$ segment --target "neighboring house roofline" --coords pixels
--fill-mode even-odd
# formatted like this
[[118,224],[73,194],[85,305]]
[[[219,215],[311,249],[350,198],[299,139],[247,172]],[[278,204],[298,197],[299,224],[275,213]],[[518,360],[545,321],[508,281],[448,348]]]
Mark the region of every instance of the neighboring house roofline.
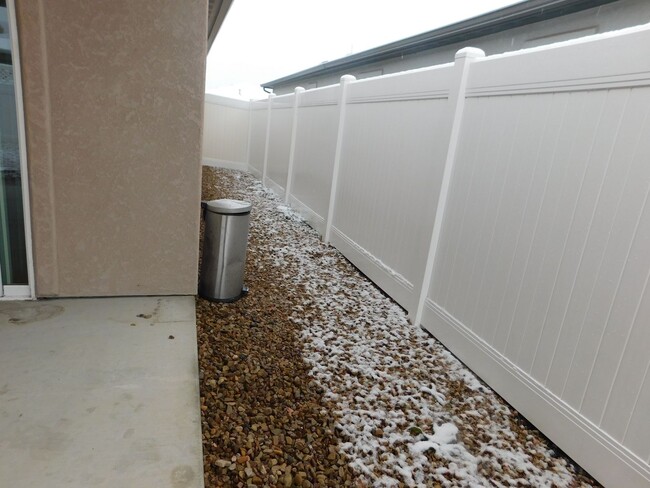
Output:
[[300,82],[316,76],[322,76],[397,57],[411,54],[487,35],[592,8],[617,1],[615,0],[531,0],[522,2],[462,21],[374,48],[315,66],[299,72],[262,84],[262,88],[272,88],[292,82]]

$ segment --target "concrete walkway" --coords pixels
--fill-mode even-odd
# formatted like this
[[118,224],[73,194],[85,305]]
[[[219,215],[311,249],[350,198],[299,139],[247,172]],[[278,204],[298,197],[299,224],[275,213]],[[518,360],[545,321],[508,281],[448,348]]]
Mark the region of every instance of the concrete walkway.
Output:
[[0,487],[153,487],[194,488],[203,485],[194,299],[190,297],[132,297],[127,298],[66,299],[31,302],[0,302]]

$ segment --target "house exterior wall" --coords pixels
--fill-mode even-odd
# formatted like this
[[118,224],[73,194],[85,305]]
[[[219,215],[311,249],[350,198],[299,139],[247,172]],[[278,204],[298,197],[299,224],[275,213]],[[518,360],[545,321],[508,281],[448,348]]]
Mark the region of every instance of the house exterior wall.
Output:
[[18,32],[21,51],[36,286],[36,296],[96,296],[166,294],[195,294],[198,258],[200,175],[206,45],[207,0],[130,2],[126,1],[103,2],[100,9],[94,2],[37,0],[17,3]]
[[607,32],[650,22],[650,3],[646,0],[620,0],[611,4],[607,4],[560,17],[531,24],[480,37],[469,37],[464,41],[416,53],[379,62],[365,64],[354,69],[347,69],[321,76],[316,75],[305,80],[294,81],[274,87],[274,93],[281,95],[292,92],[297,85],[310,89],[338,83],[342,75],[349,74],[361,79],[446,63],[453,62],[455,53],[462,48],[470,46],[479,48],[489,55],[525,49],[599,33]]

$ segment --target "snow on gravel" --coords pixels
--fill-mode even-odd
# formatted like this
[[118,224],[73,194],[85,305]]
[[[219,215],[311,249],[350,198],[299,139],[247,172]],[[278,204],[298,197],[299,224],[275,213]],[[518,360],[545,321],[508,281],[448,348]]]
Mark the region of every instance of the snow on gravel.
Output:
[[320,383],[339,418],[337,427],[342,441],[340,446],[365,484],[378,487],[419,486],[501,486],[565,487],[588,486],[585,475],[576,476],[574,467],[492,391],[482,383],[436,340],[408,322],[404,311],[347,262],[339,252],[321,243],[317,234],[277,197],[249,175],[237,175],[246,187],[243,195],[254,204],[253,225],[265,226],[271,233],[285,238],[266,240],[259,251],[274,255],[275,265],[286,270],[284,277],[301,290],[302,306],[295,309],[291,320],[303,328],[304,356],[312,367],[312,376]]

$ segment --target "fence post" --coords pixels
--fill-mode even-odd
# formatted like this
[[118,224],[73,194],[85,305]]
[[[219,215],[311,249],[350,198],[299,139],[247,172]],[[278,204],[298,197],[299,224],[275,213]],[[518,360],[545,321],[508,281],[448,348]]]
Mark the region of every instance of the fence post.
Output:
[[253,114],[253,107],[254,101],[251,99],[249,99],[248,104],[248,132],[246,152],[246,158],[245,162],[247,166],[247,170],[250,171],[251,167],[251,152],[252,136]]
[[271,122],[272,108],[273,99],[276,95],[274,93],[270,93],[268,98],[267,115],[267,119],[266,136],[264,158],[263,165],[262,178],[262,182],[263,186],[267,186],[266,185],[268,158],[270,139]]
[[335,200],[337,191],[340,162],[344,131],[344,126],[346,110],[347,92],[349,83],[357,79],[351,75],[343,75],[340,80],[339,107],[339,114],[337,138],[332,175],[332,179],[325,230],[323,241],[326,245],[330,243],[331,233],[335,208]]
[[300,99],[300,95],[306,90],[302,87],[296,87],[294,91],[294,101],[293,112],[292,127],[290,149],[288,169],[287,179],[285,189],[285,195],[284,199],[286,205],[289,201],[290,194],[293,181],[293,173],[296,141],[298,121],[298,114]]
[[474,60],[485,56],[484,52],[480,49],[468,47],[458,51],[455,56],[455,67],[458,83],[451,87],[449,96],[450,106],[453,107],[451,129],[442,180],[430,242],[423,280],[418,301],[414,322],[416,326],[421,324],[423,312],[429,290],[441,233],[444,217],[458,144],[466,96],[467,79],[471,64]]

